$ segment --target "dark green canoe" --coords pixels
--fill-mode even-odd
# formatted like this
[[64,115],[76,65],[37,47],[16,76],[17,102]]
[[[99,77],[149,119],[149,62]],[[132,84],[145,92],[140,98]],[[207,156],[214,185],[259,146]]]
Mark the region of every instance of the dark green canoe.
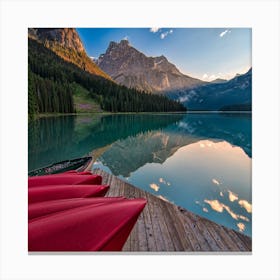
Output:
[[92,160],[92,157],[81,157],[83,158],[79,158],[68,160],[67,160],[52,164],[48,166],[37,169],[29,172],[27,176],[38,176],[51,174],[55,174],[65,172],[71,170],[77,170],[82,171],[89,165]]

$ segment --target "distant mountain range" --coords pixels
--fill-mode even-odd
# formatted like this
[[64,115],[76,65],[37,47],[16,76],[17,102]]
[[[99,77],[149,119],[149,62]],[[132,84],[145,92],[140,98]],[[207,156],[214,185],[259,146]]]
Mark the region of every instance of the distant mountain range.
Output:
[[252,101],[252,68],[250,68],[247,73],[243,74],[238,74],[232,79],[228,81],[218,82],[213,82],[206,85],[201,86],[191,89],[186,89],[175,91],[170,91],[167,95],[168,97],[179,101],[185,105],[189,110],[210,110],[241,111],[251,111]]
[[144,54],[131,46],[128,40],[122,40],[118,43],[114,42],[110,42],[105,54],[102,54],[96,61],[97,65],[105,72],[111,76],[113,80],[119,84],[124,85],[130,88],[135,88],[139,90],[148,91],[154,93],[159,93],[172,90],[184,88],[192,88],[206,83],[204,81],[185,75],[178,70],[175,65],[169,62],[166,57],[162,55],[157,57],[148,57]]

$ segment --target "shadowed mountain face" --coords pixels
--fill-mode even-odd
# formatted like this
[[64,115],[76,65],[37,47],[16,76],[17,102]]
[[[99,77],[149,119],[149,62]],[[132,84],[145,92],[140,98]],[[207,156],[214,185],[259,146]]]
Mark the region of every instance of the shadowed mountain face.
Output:
[[229,110],[232,108],[242,108],[250,111],[251,106],[252,102],[252,68],[248,72],[242,75],[238,75],[234,78],[226,82],[213,83],[201,86],[191,89],[187,89],[170,92],[167,95],[171,98],[179,101],[185,105],[189,110]]
[[180,120],[170,125],[163,129],[150,131],[140,133],[115,142],[102,155],[99,160],[111,170],[114,175],[121,175],[124,177],[129,177],[131,173],[148,163],[163,163],[175,153],[180,148],[202,140],[210,140],[216,142],[220,142],[225,141],[234,146],[241,147],[250,158],[252,151],[251,142],[251,115],[210,114],[204,115],[200,114],[198,115],[194,114],[192,115],[187,115]]
[[109,74],[117,83],[124,85],[128,87],[150,92],[158,92],[183,88],[190,88],[198,85],[205,84],[205,82],[188,76],[181,73],[176,67],[176,66],[169,62],[166,57],[162,56],[156,57],[147,57],[147,56],[131,46],[127,40],[121,40],[120,43],[111,42],[105,54],[101,55],[96,62],[99,67],[105,72]]

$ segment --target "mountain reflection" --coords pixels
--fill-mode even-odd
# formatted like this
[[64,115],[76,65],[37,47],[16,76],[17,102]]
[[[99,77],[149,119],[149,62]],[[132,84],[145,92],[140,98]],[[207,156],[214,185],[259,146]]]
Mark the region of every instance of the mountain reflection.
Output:
[[150,114],[145,115],[141,114],[127,114],[125,115],[103,115],[67,116],[43,118],[33,121],[28,124],[28,167],[29,171],[52,163],[68,159],[85,156],[95,150],[108,146],[116,141],[136,136],[139,134],[164,128],[169,125],[177,122],[182,119],[182,115],[173,114],[158,114],[154,115]]
[[212,142],[216,142],[225,141],[234,146],[238,146],[243,150],[251,157],[251,122],[246,115],[238,115],[230,118],[226,116],[217,114],[210,114],[204,115],[193,114],[191,115],[186,115],[178,122],[172,124],[163,129],[150,131],[144,133],[140,133],[136,136],[117,141],[100,156],[99,160],[111,170],[114,175],[128,177],[130,173],[135,171],[142,166],[148,163],[162,163],[176,152],[179,148],[199,141],[203,139],[210,139],[213,141],[200,142],[200,147],[212,146]]

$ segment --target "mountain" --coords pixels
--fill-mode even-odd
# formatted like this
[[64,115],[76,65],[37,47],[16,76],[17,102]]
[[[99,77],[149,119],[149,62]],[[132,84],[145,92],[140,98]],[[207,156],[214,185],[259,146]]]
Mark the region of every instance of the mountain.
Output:
[[170,100],[166,96],[154,95],[119,85],[115,82],[106,74],[87,56],[82,43],[75,29],[38,29],[30,28],[28,34],[28,116],[31,120],[39,114],[46,113],[98,112],[102,111],[117,112],[153,112],[186,111],[185,107],[177,101]]
[[105,54],[100,55],[96,63],[102,70],[110,75],[114,81],[127,87],[150,92],[162,92],[167,90],[171,90],[183,88],[190,88],[206,83],[202,81],[183,74],[177,69],[175,65],[169,62],[165,56],[153,57],[148,57],[130,45],[129,40],[122,40],[118,43],[114,42],[110,42]]
[[45,47],[51,49],[55,53],[66,61],[70,62],[76,65],[85,71],[95,75],[103,77],[111,81],[111,78],[105,73],[88,57],[86,53],[82,42],[78,34],[74,28],[28,28],[28,34],[29,38],[37,41],[45,46]]
[[252,102],[252,68],[250,68],[247,73],[235,76],[234,78],[226,82],[222,83],[212,83],[191,89],[187,89],[176,91],[170,92],[166,95],[170,98],[180,101],[183,104],[190,110],[227,110],[231,111],[236,110],[240,111],[241,110],[250,111]]

